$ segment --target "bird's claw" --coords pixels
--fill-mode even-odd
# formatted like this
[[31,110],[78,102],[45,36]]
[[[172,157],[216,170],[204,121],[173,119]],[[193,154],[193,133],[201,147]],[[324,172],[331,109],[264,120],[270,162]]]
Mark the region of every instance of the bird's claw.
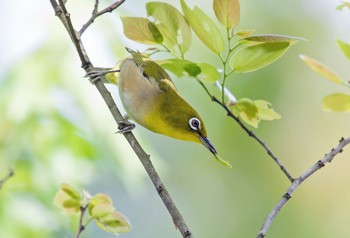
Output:
[[135,128],[135,124],[132,123],[126,120],[127,121],[120,121],[118,124],[118,129],[119,129],[116,133],[124,134],[125,133],[130,132]]

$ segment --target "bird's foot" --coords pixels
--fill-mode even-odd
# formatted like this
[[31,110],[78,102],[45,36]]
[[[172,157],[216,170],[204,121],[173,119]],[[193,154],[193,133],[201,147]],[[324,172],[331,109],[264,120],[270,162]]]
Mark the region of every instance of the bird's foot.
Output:
[[108,68],[95,68],[95,69],[87,73],[84,77],[86,77],[90,78],[90,82],[93,84],[101,77],[102,77],[109,73],[120,72],[120,70]]
[[118,124],[118,129],[119,129],[116,133],[124,134],[125,133],[130,132],[135,128],[135,124],[132,123],[127,120],[123,121],[120,121]]

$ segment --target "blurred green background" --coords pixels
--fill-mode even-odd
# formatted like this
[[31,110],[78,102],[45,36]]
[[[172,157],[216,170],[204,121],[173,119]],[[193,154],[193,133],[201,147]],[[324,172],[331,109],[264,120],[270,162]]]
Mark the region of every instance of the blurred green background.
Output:
[[[49,1],[32,2],[0,1],[1,28],[0,53],[0,177],[5,177],[11,167],[15,174],[0,191],[0,237],[13,238],[74,237],[78,218],[65,216],[61,210],[53,205],[53,198],[61,183],[66,182],[80,190],[84,189],[93,194],[101,192],[110,194],[117,209],[129,218],[133,227],[131,232],[120,236],[131,238],[149,237],[176,238],[180,235],[140,163],[123,137],[113,133],[118,129],[103,100],[93,85],[85,78],[77,55],[63,26],[54,13]],[[349,114],[323,112],[320,101],[325,95],[344,89],[317,76],[298,58],[298,54],[306,54],[322,61],[345,78],[349,75],[349,63],[336,47],[335,38],[350,41],[350,12],[334,10],[340,1],[334,0],[303,1],[253,0],[241,2],[241,21],[239,29],[257,29],[257,33],[275,33],[296,36],[308,39],[294,46],[277,62],[261,70],[247,74],[237,74],[226,83],[235,96],[269,100],[282,116],[281,120],[262,123],[254,132],[268,144],[294,176],[298,176],[337,145],[340,138],[350,136]],[[245,134],[234,121],[226,117],[223,110],[210,101],[199,85],[191,80],[174,78],[175,83],[181,93],[197,110],[205,121],[209,136],[223,159],[230,161],[234,168],[229,170],[217,163],[203,147],[158,135],[139,126],[133,131],[149,155],[195,237],[208,238],[255,237],[265,217],[289,186],[287,179],[259,145]],[[350,151],[347,147],[333,162],[314,175],[300,187],[272,224],[267,237],[319,237],[349,237],[350,207]],[[146,16],[145,1],[126,1],[117,11],[99,18],[83,36],[83,41],[94,66],[108,67],[127,55],[123,46],[141,50],[145,48],[128,40],[122,35],[119,16]],[[75,25],[78,29],[90,16],[94,1],[67,1]],[[187,58],[219,65],[217,59],[196,38]],[[81,237],[113,237],[91,224]],[[214,17],[211,4],[188,0],[188,4],[196,4]],[[108,86],[119,104],[116,86]],[[212,86],[208,86],[213,93],[216,89]]]

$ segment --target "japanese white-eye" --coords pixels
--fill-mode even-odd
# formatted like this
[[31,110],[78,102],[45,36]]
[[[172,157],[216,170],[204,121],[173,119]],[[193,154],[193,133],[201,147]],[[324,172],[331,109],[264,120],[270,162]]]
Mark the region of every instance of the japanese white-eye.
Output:
[[196,142],[204,145],[215,157],[218,161],[228,167],[232,167],[229,163],[220,159],[214,146],[208,139],[206,130],[203,121],[197,112],[179,94],[171,79],[165,70],[155,62],[137,52],[130,49],[126,48],[132,57],[127,58],[119,65],[119,73],[118,77],[106,74],[106,79],[117,78],[120,98],[129,118],[133,120],[142,126],[154,132],[181,140]]

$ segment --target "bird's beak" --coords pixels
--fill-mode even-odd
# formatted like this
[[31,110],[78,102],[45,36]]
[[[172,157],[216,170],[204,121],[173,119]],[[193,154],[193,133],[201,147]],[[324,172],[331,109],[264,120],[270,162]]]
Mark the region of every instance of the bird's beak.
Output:
[[208,138],[204,136],[200,133],[199,132],[199,137],[202,143],[212,154],[217,155],[217,152],[214,146],[209,140]]

